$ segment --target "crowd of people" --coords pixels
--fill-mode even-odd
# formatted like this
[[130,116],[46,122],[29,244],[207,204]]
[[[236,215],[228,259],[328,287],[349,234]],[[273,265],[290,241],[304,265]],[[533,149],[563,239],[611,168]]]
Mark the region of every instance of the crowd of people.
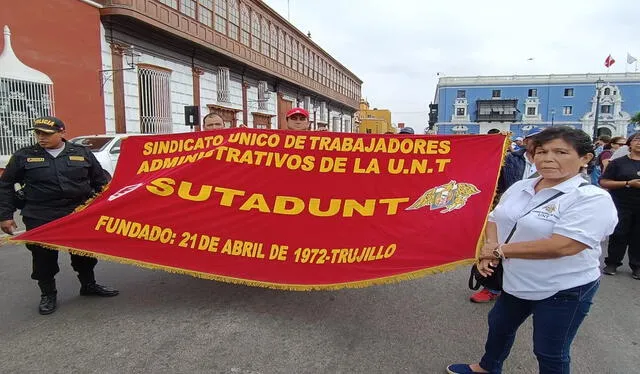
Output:
[[[560,126],[529,132],[526,136],[514,139],[514,146],[507,155],[498,180],[495,205],[486,224],[485,241],[478,258],[478,269],[483,276],[491,276],[499,262],[503,269],[502,289],[484,289],[471,296],[471,302],[496,302],[488,316],[489,329],[484,354],[478,363],[449,365],[448,373],[500,373],[512,346],[518,327],[533,314],[533,342],[541,373],[568,373],[570,369],[570,347],[580,325],[587,315],[600,283],[600,274],[615,275],[627,252],[633,278],[640,279],[640,132],[628,137],[600,137],[595,143],[581,130]],[[66,129],[64,122],[54,116],[35,119],[33,129],[37,143],[14,153],[0,179],[0,229],[11,235],[17,227],[12,215],[20,207],[27,231],[67,215],[103,189],[108,182],[105,174],[92,152],[81,146],[67,142],[64,137]],[[55,276],[58,272],[58,251],[33,244],[27,244],[32,256],[32,276],[42,290],[38,311],[44,315],[53,313],[57,308]],[[71,264],[80,279],[80,295],[109,297],[117,295],[119,291],[97,284],[93,273],[97,262],[94,258],[71,254]],[[310,131],[309,113],[301,108],[293,108],[286,115],[287,130]],[[214,113],[203,118],[203,131],[214,131],[225,128],[224,119]],[[604,269],[600,267],[601,245],[609,238]],[[23,186],[23,197],[16,196],[14,184]],[[413,134],[413,128],[401,129],[400,134]],[[599,176],[589,184],[594,174]]]

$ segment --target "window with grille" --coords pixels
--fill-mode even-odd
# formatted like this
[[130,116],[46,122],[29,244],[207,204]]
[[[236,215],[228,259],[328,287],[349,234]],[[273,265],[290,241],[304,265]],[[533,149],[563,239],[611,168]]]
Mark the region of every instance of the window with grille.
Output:
[[563,106],[563,115],[572,115],[572,106]]
[[277,50],[277,42],[278,44],[277,32],[276,28],[272,23],[270,26],[270,44],[271,42],[270,51],[270,57],[275,60],[277,60],[277,55],[278,51]]
[[175,9],[179,9],[178,8],[177,0],[158,0],[159,2],[168,6]]
[[259,81],[258,84],[258,109],[261,110],[267,110],[268,108],[268,83],[265,81]]
[[285,43],[286,55],[285,64],[287,67],[291,67],[291,63],[292,59],[291,57],[292,51],[292,41],[290,36],[289,35],[285,35]]
[[196,13],[196,1],[194,0],[181,0],[180,3],[180,11],[186,15],[190,17],[195,19]]
[[344,121],[344,131],[347,132],[352,132],[351,126],[351,122],[350,118],[345,118]]
[[199,0],[198,18],[200,22],[210,27],[214,26],[213,25],[213,0]]
[[269,46],[270,38],[270,31],[268,22],[264,19],[263,18],[261,25],[262,53],[267,56],[269,56],[270,50]]
[[[227,0],[215,0],[215,30],[220,33],[225,34],[227,33]],[[237,0],[231,0],[232,4],[236,3],[237,8]],[[237,37],[233,39],[237,39]]]
[[317,57],[314,53],[312,56],[312,61],[311,65],[312,69],[312,79],[315,81],[317,81],[318,76],[317,75],[318,66],[317,61]]
[[303,53],[303,74],[308,77],[310,75],[309,72],[309,49],[305,47],[304,46]]
[[138,67],[138,81],[140,112],[140,131],[144,134],[151,134],[172,133],[172,128],[171,108],[170,85],[170,72],[165,70],[157,69],[146,67]]
[[259,52],[260,51],[261,43],[260,44],[261,30],[260,19],[255,11],[254,10],[251,14],[252,37],[252,43],[251,45],[254,50]]
[[240,10],[241,37],[240,39],[241,43],[247,45],[245,46],[250,46],[250,32],[251,28],[250,23],[250,16],[249,9],[242,3]]
[[236,0],[231,0],[228,4],[228,30],[227,34],[231,39],[235,40],[239,40],[240,21],[238,1]]
[[304,47],[301,43],[298,47],[298,70],[300,73],[304,73]]
[[278,30],[278,62],[282,64],[284,64],[285,60],[285,38],[284,34],[282,30]]
[[311,111],[311,100],[310,96],[305,96],[303,99],[303,109],[308,110],[306,111]]
[[339,117],[333,117],[332,122],[333,131],[336,132],[340,131],[341,126],[341,122]]
[[291,67],[295,70],[298,70],[298,43],[294,40],[292,40],[292,53],[291,51],[292,59],[292,63]]
[[223,67],[219,67],[217,71],[217,98],[218,102],[222,102],[227,103],[230,101],[230,72],[229,68]]
[[39,117],[54,115],[53,85],[0,77],[0,154],[4,156],[12,155],[17,149],[34,144],[32,132],[28,130],[32,125],[32,121]]
[[320,121],[325,122],[327,122],[327,107],[326,102],[321,102],[319,112],[320,110]]

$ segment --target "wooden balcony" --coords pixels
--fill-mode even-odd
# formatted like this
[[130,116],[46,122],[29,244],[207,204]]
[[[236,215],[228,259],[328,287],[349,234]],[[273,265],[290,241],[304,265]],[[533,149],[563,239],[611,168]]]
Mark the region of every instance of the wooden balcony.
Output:
[[[265,72],[276,77],[290,82],[355,110],[359,109],[359,101],[346,96],[315,81],[303,74],[278,62],[247,46],[222,34],[173,8],[165,5],[155,0],[97,0],[103,7],[100,11],[102,17],[109,17],[115,19],[119,17],[128,17],[166,31],[179,38],[185,39],[213,51],[240,62],[256,70]],[[320,49],[314,51],[314,53],[333,59]],[[359,81],[350,71],[344,70],[343,72]],[[272,18],[272,22],[280,22]],[[284,24],[279,26],[285,28]]]

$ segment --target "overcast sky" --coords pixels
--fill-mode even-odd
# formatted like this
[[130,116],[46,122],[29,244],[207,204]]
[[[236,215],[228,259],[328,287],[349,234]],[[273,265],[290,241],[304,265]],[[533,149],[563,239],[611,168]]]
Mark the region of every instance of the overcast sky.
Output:
[[[438,1],[404,0],[289,0],[290,22],[304,32],[310,31],[314,41],[364,81],[361,92],[373,107],[391,109],[393,123],[403,122],[419,131],[426,127],[428,103],[433,100],[439,73],[446,76],[577,73],[606,72],[603,62],[610,52],[616,60],[609,72],[634,71],[634,65],[626,65],[627,52],[640,58],[640,1],[632,0],[540,0],[536,1],[504,0],[481,1],[477,0]],[[264,0],[269,5],[287,19],[287,0]]]

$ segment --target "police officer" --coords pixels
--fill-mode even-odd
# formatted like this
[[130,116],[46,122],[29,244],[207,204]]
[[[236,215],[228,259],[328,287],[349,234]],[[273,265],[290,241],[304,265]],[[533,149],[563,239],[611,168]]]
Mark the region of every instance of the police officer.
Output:
[[[26,229],[30,230],[70,214],[106,185],[107,181],[106,175],[91,151],[84,147],[67,142],[64,138],[66,125],[59,119],[54,117],[42,117],[35,120],[33,128],[38,144],[20,149],[13,154],[4,172],[0,178],[0,229],[11,236],[17,227],[13,219],[16,203],[14,185],[18,183],[24,186],[24,205],[21,211]],[[31,279],[37,280],[42,293],[39,309],[39,313],[44,315],[53,313],[57,307],[57,293],[54,276],[59,272],[58,261],[58,251],[33,244],[26,244],[33,258]],[[87,296],[116,296],[119,291],[96,284],[93,270],[97,262],[95,258],[71,254],[71,264],[81,282],[80,295]]]

